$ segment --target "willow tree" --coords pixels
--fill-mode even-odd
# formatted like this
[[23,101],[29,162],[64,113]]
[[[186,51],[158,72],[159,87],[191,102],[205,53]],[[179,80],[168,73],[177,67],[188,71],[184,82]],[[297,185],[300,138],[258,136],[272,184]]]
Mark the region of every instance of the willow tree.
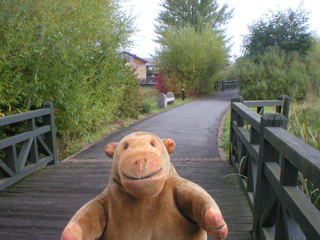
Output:
[[229,10],[227,3],[220,7],[216,0],[193,0],[189,1],[177,0],[165,0],[161,5],[164,9],[159,14],[157,19],[156,30],[158,37],[157,41],[160,45],[159,49],[156,53],[157,63],[164,77],[164,81],[170,90],[179,93],[182,86],[190,93],[202,94],[212,91],[214,84],[217,79],[217,73],[225,67],[227,63],[228,53],[227,41],[225,36],[223,27],[232,16],[232,10]]
[[217,32],[212,31],[210,27],[203,28],[203,31],[197,33],[193,27],[188,26],[175,31],[169,28],[161,42],[163,45],[156,53],[157,66],[160,68],[165,80],[166,86],[170,91],[174,91],[176,95],[181,92],[181,88],[184,87],[188,94],[206,94],[212,92],[214,88],[215,78],[219,71],[227,65],[228,49],[225,44],[223,36],[222,36]]
[[157,21],[156,28],[156,32],[159,36],[161,38],[168,28],[173,28],[175,31],[182,27],[189,25],[193,27],[198,31],[208,24],[210,25],[213,30],[221,30],[223,25],[225,25],[232,16],[232,10],[230,11],[227,4],[224,4],[221,8],[216,0],[193,0],[189,1],[181,0],[166,0],[160,5],[165,9],[160,12],[158,18],[155,20]]

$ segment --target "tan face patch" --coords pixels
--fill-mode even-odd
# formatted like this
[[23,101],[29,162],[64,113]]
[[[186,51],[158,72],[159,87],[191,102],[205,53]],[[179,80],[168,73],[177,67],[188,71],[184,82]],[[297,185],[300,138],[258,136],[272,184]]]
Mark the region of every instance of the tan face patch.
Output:
[[162,143],[157,139],[150,135],[137,136],[126,138],[119,144],[118,155],[118,174],[120,175],[121,183],[129,193],[136,197],[141,198],[154,197],[161,191],[165,181],[165,174],[163,161],[161,151],[163,148]]

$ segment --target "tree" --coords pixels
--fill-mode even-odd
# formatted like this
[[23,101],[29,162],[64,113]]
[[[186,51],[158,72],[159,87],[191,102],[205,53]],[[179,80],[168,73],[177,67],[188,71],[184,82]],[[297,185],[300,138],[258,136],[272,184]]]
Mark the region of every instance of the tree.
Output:
[[[114,120],[115,116],[125,115],[138,109],[140,99],[137,95],[139,85],[132,71],[126,64],[118,52],[129,44],[128,39],[134,30],[131,19],[122,12],[118,0],[97,0],[93,3],[85,0],[12,0],[8,1],[0,1],[0,113],[7,115],[20,111],[25,111],[39,107],[45,101],[51,101],[55,104],[58,135],[77,137],[98,129],[102,125]],[[133,108],[127,108],[129,104],[133,104]]]
[[183,86],[188,94],[192,93],[196,94],[209,93],[214,89],[215,76],[223,67],[227,65],[228,49],[226,48],[223,36],[217,32],[212,31],[210,26],[208,26],[201,31],[197,33],[195,29],[191,26],[187,26],[185,27],[180,27],[177,32],[172,29],[168,29],[164,39],[161,41],[163,45],[156,53],[156,62],[160,69],[165,81],[167,89],[176,93],[177,95],[181,93],[181,89]]
[[319,90],[320,83],[319,79],[320,73],[319,67],[320,61],[320,55],[316,52],[312,52],[306,56],[302,56],[296,51],[287,52],[279,47],[272,47],[265,52],[265,53],[252,56],[245,56],[238,59],[234,65],[234,67],[240,82],[240,94],[246,99],[264,100],[273,99],[280,95],[288,95],[296,100],[303,100],[310,89]]
[[288,52],[293,51],[297,51],[301,54],[307,53],[313,47],[313,38],[311,32],[307,31],[309,27],[308,22],[308,13],[301,9],[295,11],[290,8],[285,11],[270,12],[256,22],[248,26],[250,33],[244,37],[243,46],[246,54],[253,55],[265,52],[269,48],[273,46],[278,46],[282,49]]
[[174,91],[176,94],[180,94],[182,86],[190,93],[200,94],[210,92],[213,88],[216,74],[226,65],[229,50],[226,46],[226,42],[222,27],[232,16],[232,10],[228,12],[228,5],[224,4],[221,9],[216,0],[192,0],[188,1],[182,0],[165,0],[161,5],[165,9],[160,12],[157,20],[156,31],[160,45],[160,49],[156,52],[157,63],[163,75],[163,82],[170,91]]
[[173,28],[175,31],[182,27],[189,25],[193,26],[197,31],[202,29],[205,25],[210,24],[212,29],[216,30],[221,28],[232,16],[232,10],[228,12],[228,5],[224,4],[220,9],[216,0],[192,0],[188,1],[182,0],[165,0],[161,5],[165,10],[160,11],[159,15],[157,19],[158,25],[156,25],[156,33],[159,34],[159,38],[161,39],[168,28]]

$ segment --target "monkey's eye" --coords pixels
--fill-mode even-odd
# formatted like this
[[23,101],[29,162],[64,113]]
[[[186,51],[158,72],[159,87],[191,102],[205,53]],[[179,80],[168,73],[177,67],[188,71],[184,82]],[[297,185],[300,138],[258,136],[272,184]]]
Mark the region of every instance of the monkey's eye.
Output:
[[154,147],[155,147],[155,144],[152,142],[149,143]]
[[124,149],[126,149],[130,146],[127,144],[126,144],[124,145]]

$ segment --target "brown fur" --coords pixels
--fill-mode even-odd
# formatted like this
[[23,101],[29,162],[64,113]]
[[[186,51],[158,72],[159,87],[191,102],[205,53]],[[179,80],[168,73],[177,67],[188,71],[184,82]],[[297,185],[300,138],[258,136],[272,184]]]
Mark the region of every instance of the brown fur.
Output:
[[206,231],[215,239],[226,239],[228,230],[218,206],[208,193],[199,186],[183,178],[179,177],[170,161],[169,154],[173,152],[175,148],[174,140],[168,139],[160,140],[157,136],[146,132],[136,132],[125,137],[119,143],[111,143],[107,145],[105,151],[108,156],[113,157],[112,170],[108,187],[99,195],[81,208],[68,223],[62,235],[62,240],[89,240],[93,239],[112,240],[207,240]]

